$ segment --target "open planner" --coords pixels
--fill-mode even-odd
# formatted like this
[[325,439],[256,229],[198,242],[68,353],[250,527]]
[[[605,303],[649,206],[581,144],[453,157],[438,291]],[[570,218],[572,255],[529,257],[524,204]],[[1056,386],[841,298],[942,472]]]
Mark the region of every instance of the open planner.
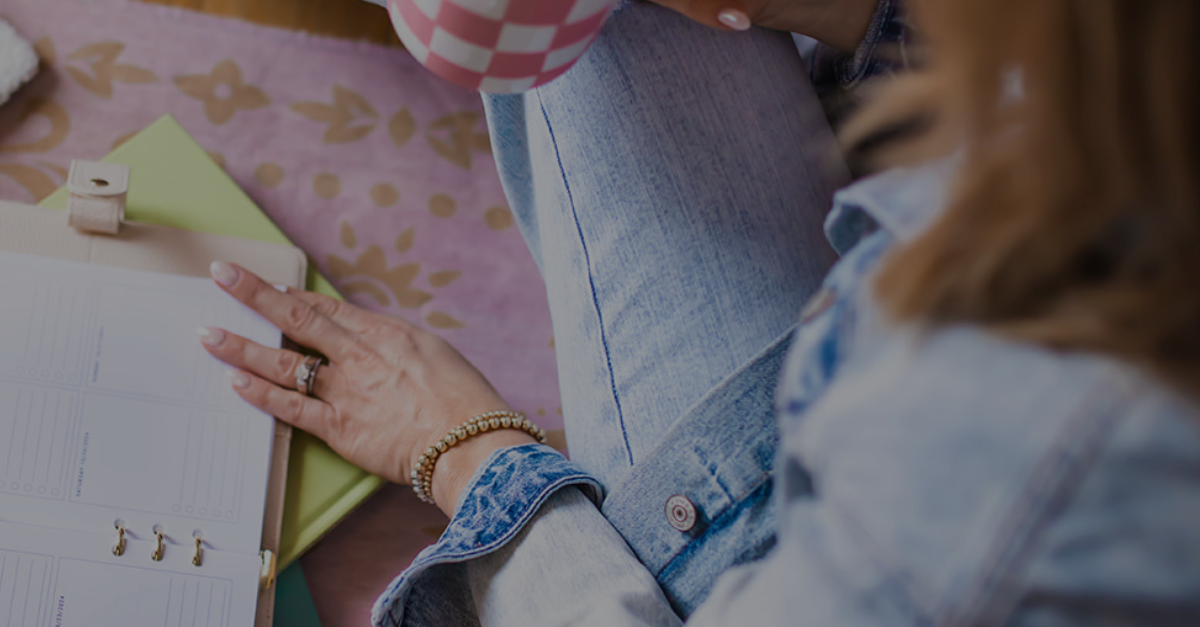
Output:
[[280,346],[281,332],[202,277],[211,259],[239,262],[278,284],[303,284],[305,256],[291,248],[136,224],[124,224],[117,235],[98,235],[70,229],[62,212],[0,202],[0,625],[57,627],[87,625],[220,627],[271,623],[273,552],[277,546],[290,429],[241,400],[230,387],[224,365],[201,349],[194,329],[214,325],[268,346]]

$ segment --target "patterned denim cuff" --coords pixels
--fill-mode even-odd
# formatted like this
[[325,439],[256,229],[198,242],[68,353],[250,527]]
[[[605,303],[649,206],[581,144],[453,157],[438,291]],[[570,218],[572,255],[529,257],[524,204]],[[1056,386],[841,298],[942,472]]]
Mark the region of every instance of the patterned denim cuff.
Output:
[[372,614],[372,623],[379,627],[403,625],[406,603],[419,587],[419,597],[437,595],[440,590],[422,587],[424,576],[437,566],[466,562],[498,550],[515,537],[551,495],[567,486],[577,486],[599,506],[603,491],[598,482],[553,449],[538,443],[498,450],[481,466],[466,489],[446,530],[438,542],[422,551],[408,568],[393,581],[375,603]]

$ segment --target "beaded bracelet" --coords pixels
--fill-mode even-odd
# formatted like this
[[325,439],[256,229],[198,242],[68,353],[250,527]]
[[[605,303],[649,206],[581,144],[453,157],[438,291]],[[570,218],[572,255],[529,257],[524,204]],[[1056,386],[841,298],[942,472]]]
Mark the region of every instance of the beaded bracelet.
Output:
[[518,429],[526,432],[543,444],[547,442],[545,431],[531,422],[522,414],[510,411],[493,411],[476,416],[450,431],[445,437],[431,446],[419,457],[410,475],[413,489],[421,501],[431,504],[436,504],[431,495],[433,468],[438,458],[453,446],[475,435],[498,429]]

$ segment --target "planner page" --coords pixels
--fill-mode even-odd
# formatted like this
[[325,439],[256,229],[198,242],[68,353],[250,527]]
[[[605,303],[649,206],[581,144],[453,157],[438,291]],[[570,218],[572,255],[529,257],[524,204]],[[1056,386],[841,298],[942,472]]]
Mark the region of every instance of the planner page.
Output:
[[128,542],[121,557],[113,554],[111,537],[0,523],[0,625],[31,627],[115,626],[130,627],[218,627],[254,625],[260,567],[257,555],[204,550],[200,566],[193,565],[194,547],[167,547],[158,562],[152,558],[155,547],[152,542]]
[[268,346],[279,346],[281,335],[271,324],[224,293],[208,279],[166,275],[0,252],[0,521],[54,527],[92,533],[109,533],[120,522],[135,541],[149,539],[155,526],[164,527],[168,543],[186,545],[197,531],[216,549],[258,554],[275,420],[242,401],[228,385],[227,367],[201,349],[194,330],[200,326],[219,326]]

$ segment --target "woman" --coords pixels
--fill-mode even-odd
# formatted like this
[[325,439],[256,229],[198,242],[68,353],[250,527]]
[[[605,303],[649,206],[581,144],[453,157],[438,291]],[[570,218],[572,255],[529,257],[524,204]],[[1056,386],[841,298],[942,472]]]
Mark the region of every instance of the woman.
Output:
[[[851,624],[1192,625],[1200,616],[1200,408],[1200,294],[1190,276],[1200,265],[1200,136],[1193,113],[1200,102],[1200,5],[1180,0],[924,0],[915,11],[929,50],[922,72],[892,86],[848,131],[852,139],[908,132],[890,145],[888,156],[915,162],[953,153],[953,160],[885,174],[839,192],[825,230],[842,255],[803,314],[780,378],[778,433],[756,422],[763,388],[749,383],[772,371],[778,343],[750,356],[699,398],[664,387],[668,401],[685,404],[678,424],[626,445],[626,469],[598,479],[510,427],[468,437],[437,457],[432,476],[433,499],[453,517],[445,536],[395,582],[376,607],[378,624],[679,624]],[[462,417],[506,406],[453,349],[415,329],[304,293],[277,293],[247,273],[219,264],[213,274],[228,291],[331,359],[312,400],[276,386],[291,382],[297,358],[227,337],[210,351],[240,368],[233,382],[245,399],[323,437],[363,467],[402,481],[423,450]],[[553,84],[509,107],[489,102],[500,153],[565,156],[557,186],[517,166],[502,169],[515,210],[565,195],[576,228],[584,232],[573,184],[606,177],[603,158],[584,173],[572,167],[579,142],[553,121],[576,105]],[[559,261],[600,268],[604,258],[551,252],[566,231],[539,209],[525,227],[554,298]],[[620,45],[565,75],[589,75],[588,63],[620,63]],[[700,224],[683,221],[688,236],[707,232],[705,219],[723,214],[699,205]],[[612,286],[592,283],[590,296],[602,315]],[[745,459],[767,458],[775,452],[772,483]],[[630,31],[655,18],[644,12],[619,24]],[[609,469],[621,466],[596,455],[581,463]],[[662,506],[671,472],[683,478]],[[720,319],[707,330],[721,334],[734,325]],[[633,181],[655,188],[665,180],[651,176]],[[611,491],[599,511],[601,484]]]

